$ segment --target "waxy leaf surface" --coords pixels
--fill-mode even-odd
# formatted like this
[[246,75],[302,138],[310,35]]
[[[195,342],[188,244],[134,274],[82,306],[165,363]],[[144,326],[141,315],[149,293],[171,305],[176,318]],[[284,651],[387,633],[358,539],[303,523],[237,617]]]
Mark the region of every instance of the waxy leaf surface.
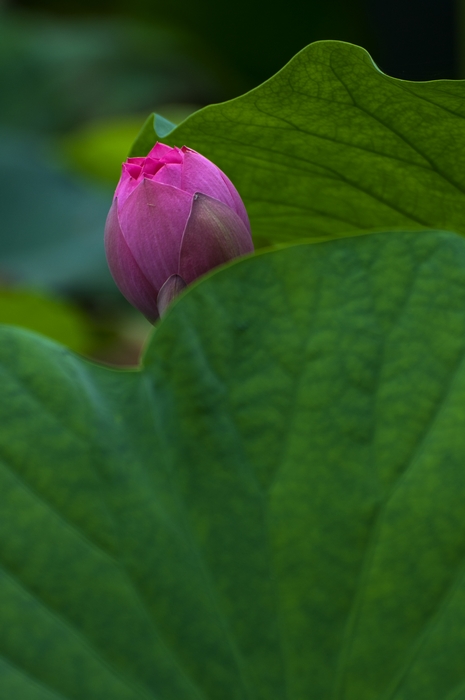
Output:
[[285,248],[239,261],[199,282],[178,300],[155,330],[141,371],[117,371],[91,364],[59,346],[24,331],[3,327],[0,348],[0,697],[17,700],[453,700],[465,697],[465,408],[465,241],[454,233],[383,233]]
[[361,230],[443,228],[465,234],[465,81],[410,82],[392,78],[379,71],[366,51],[354,45],[333,41],[322,41],[310,45],[290,61],[279,73],[257,88],[235,100],[208,107],[196,113],[163,138],[157,138],[154,119],[150,117],[133,148],[134,155],[146,155],[156,140],[178,146],[187,145],[214,161],[231,179],[244,199],[249,215],[256,244],[265,245],[305,238],[351,235]]

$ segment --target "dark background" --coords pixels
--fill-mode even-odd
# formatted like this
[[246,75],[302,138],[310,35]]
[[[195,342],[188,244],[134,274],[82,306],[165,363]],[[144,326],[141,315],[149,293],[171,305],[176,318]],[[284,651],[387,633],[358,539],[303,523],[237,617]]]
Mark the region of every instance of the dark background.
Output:
[[307,0],[266,3],[261,0],[235,0],[234,4],[213,0],[178,0],[174,2],[155,0],[132,0],[130,4],[121,0],[83,0],[79,2],[17,0],[7,4],[11,7],[52,13],[58,16],[118,16],[136,18],[144,22],[174,25],[200,38],[200,42],[215,52],[251,86],[259,84],[278,70],[298,51],[311,42],[321,39],[337,39],[360,44],[370,52],[383,71],[396,77],[412,80],[424,80],[459,77],[458,56],[458,6],[450,0]]

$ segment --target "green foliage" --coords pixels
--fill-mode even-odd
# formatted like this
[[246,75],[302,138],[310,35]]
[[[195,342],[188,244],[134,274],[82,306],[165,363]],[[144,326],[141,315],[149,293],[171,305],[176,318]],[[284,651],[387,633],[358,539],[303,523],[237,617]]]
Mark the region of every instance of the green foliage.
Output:
[[[0,334],[0,698],[18,700],[458,700],[464,695],[465,617],[464,558],[465,240],[443,228],[465,233],[464,86],[461,82],[410,83],[383,76],[363,49],[335,42],[320,42],[305,49],[275,77],[243,97],[201,110],[174,128],[172,113],[147,120],[133,152],[143,156],[157,139],[198,149],[227,172],[245,199],[257,244],[301,243],[237,261],[199,281],[180,297],[156,328],[139,371],[116,371],[88,362],[43,337],[4,325]],[[104,290],[102,228],[109,201],[106,193],[91,192],[46,164],[43,154],[6,136],[3,143],[0,191],[4,199],[1,275],[42,285]],[[102,179],[116,179],[114,144],[126,142],[134,124],[100,128],[95,123],[67,137],[66,151],[77,167]],[[14,313],[6,293],[0,296],[0,320],[19,323],[18,313],[44,334],[44,305],[26,296]],[[58,308],[48,308],[55,337],[79,350],[80,335],[64,329]],[[71,63],[82,49],[81,34],[68,46]],[[101,116],[108,107],[97,101],[89,119]],[[53,221],[40,213],[50,200],[55,208]],[[51,30],[49,51],[62,46]],[[37,112],[38,129],[50,123]]]
[[[408,82],[386,76],[377,69],[366,51],[353,45],[324,40],[308,46],[275,76],[254,90],[232,101],[207,107],[192,116],[161,140],[171,145],[188,145],[212,160],[229,175],[243,197],[249,213],[255,240],[258,246],[307,238],[351,235],[362,230],[440,228],[465,233],[465,85],[463,81]],[[145,155],[157,139],[151,119],[133,148],[133,155]]]
[[3,328],[0,346],[2,401],[0,408],[0,697],[18,700],[152,700],[331,700],[431,700],[463,697],[464,667],[465,435],[463,424],[465,393],[465,241],[452,233],[391,233],[285,248],[239,261],[197,283],[178,300],[155,330],[141,371],[113,371],[84,361],[52,343],[19,330]]

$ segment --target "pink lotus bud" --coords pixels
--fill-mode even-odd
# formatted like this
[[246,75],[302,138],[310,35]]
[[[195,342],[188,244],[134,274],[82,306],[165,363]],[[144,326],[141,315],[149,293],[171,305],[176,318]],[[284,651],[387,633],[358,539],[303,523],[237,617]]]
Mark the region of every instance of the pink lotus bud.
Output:
[[122,173],[105,226],[105,249],[110,270],[121,293],[151,321],[155,320],[178,293],[188,284],[211,269],[236,257],[253,251],[249,220],[241,198],[232,183],[218,167],[198,153],[184,146],[180,149],[157,143],[146,157],[130,158],[123,165]]

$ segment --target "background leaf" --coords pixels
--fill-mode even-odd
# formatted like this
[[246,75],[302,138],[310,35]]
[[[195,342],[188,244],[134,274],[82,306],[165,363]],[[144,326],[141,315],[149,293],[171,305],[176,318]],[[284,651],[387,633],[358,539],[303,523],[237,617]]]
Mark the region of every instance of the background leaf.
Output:
[[4,234],[0,240],[0,276],[10,282],[26,284],[31,287],[99,292],[106,291],[116,293],[116,288],[109,272],[105,256],[103,240],[103,228],[112,198],[112,189],[94,188],[49,162],[43,149],[33,138],[25,139],[6,131],[0,131],[0,205],[2,213],[2,230]]
[[94,333],[89,321],[83,313],[73,305],[62,300],[51,298],[35,292],[23,290],[0,289],[0,324],[7,324],[16,325],[42,334],[65,345],[71,350],[81,353],[88,353],[95,344]]
[[313,245],[301,245],[244,259],[198,283],[182,296],[155,330],[141,371],[112,371],[84,361],[56,345],[22,331],[3,328],[0,348],[2,398],[0,418],[0,694],[20,700],[91,700],[157,698],[165,700],[314,700],[427,700],[461,697],[464,680],[465,628],[464,414],[465,386],[465,240],[453,234],[432,232],[376,234]]
[[[287,242],[300,238],[341,236],[364,230],[398,228],[408,229],[443,228],[465,233],[465,82],[459,81],[408,82],[386,76],[377,69],[367,52],[357,46],[331,41],[321,41],[308,46],[275,76],[254,90],[232,101],[207,107],[192,116],[161,140],[170,145],[188,145],[212,160],[232,179],[245,201],[257,245]],[[133,155],[145,155],[157,139],[152,120],[133,147]]]
[[9,96],[2,105],[0,123],[6,127],[49,133],[63,132],[93,121],[141,113],[170,102],[187,102],[202,103],[224,98],[229,94],[228,71],[223,70],[218,59],[214,63],[201,44],[186,31],[124,17],[72,18],[59,18],[49,15],[3,12],[0,25],[0,92]]

